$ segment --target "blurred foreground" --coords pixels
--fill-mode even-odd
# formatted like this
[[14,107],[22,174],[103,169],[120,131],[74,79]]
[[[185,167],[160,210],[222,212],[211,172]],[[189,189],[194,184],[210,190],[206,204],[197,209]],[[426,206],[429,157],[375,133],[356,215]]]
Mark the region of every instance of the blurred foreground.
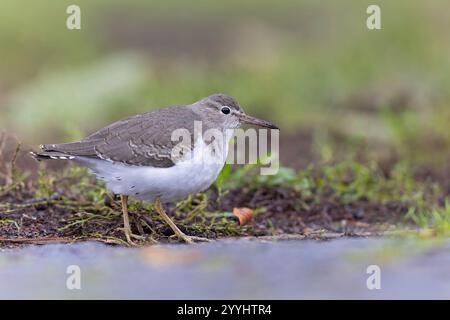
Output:
[[[61,299],[91,299],[95,298],[114,299],[321,299],[449,299],[450,287],[446,281],[450,276],[449,264],[450,258],[448,242],[426,249],[415,242],[368,239],[342,239],[328,242],[294,241],[268,243],[257,241],[230,241],[192,246],[171,245],[132,249],[113,247],[95,243],[64,245],[33,246],[18,250],[5,250],[0,256],[0,299],[28,298]],[[65,280],[71,275],[66,273],[68,265],[78,265],[81,270],[81,290],[67,290]],[[366,285],[368,265],[378,265],[381,270],[381,290],[369,290]]]
[[282,128],[282,163],[298,167],[310,162],[352,159],[405,162],[438,170],[447,165],[450,154],[450,114],[449,101],[450,67],[448,34],[449,24],[448,13],[450,6],[448,1],[377,1],[382,11],[382,30],[370,31],[365,26],[369,1],[320,1],[304,0],[225,2],[141,0],[78,1],[82,14],[82,30],[70,31],[65,27],[66,9],[70,1],[41,0],[28,4],[28,10],[24,10],[19,2],[9,0],[2,3],[0,14],[0,128],[14,134],[27,145],[51,142],[65,142],[78,139],[99,128],[123,117],[174,104],[186,104],[215,92],[223,92],[236,97],[250,114],[274,121]]

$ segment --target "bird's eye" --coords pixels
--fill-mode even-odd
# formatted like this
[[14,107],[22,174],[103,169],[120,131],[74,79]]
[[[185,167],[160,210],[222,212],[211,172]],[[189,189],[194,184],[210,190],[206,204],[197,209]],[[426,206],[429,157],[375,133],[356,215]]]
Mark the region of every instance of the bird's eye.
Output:
[[231,113],[231,109],[229,107],[225,106],[226,107],[222,107],[221,112],[226,115],[230,114]]

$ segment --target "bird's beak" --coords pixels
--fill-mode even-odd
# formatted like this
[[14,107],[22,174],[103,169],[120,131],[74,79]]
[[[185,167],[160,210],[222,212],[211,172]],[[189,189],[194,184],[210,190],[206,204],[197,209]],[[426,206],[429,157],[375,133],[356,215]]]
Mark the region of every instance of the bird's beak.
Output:
[[260,119],[247,115],[243,113],[239,113],[238,117],[241,123],[251,124],[254,125],[262,127],[264,127],[272,129],[279,129],[279,127],[272,123],[268,121]]

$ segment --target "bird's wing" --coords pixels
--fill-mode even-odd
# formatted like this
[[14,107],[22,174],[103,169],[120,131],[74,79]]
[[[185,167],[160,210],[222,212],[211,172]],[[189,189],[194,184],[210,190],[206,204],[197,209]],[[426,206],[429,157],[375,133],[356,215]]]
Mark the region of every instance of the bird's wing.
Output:
[[[42,146],[43,150],[49,152],[58,152],[72,156],[96,157],[96,158],[138,166],[166,167],[170,167],[174,165],[172,158],[172,151],[175,146],[192,150],[193,146],[192,136],[190,141],[182,140],[183,144],[181,146],[179,141],[172,141],[171,137],[173,129],[179,129],[183,128],[188,129],[191,133],[194,126],[194,121],[200,120],[199,116],[187,108],[177,107],[172,107],[135,116],[118,121],[92,134],[86,138],[78,142],[62,144],[51,144]],[[169,126],[172,130],[166,130]]]

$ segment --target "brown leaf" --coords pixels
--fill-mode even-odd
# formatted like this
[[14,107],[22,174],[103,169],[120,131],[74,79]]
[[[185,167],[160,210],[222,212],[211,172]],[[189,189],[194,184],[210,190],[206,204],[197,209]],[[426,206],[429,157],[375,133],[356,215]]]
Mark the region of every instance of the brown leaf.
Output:
[[253,211],[252,209],[243,207],[244,208],[235,208],[233,209],[233,213],[239,220],[240,227],[241,226],[248,224],[253,218]]

